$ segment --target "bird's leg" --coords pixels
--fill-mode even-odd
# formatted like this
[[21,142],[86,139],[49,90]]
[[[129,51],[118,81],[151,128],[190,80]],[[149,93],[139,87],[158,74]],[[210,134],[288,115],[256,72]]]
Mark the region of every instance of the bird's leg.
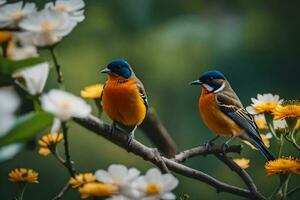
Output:
[[133,130],[129,133],[126,146],[128,146],[126,147],[130,146],[131,143],[134,138],[134,133],[137,127],[136,125]]
[[112,137],[115,131],[116,126],[116,122],[114,121],[113,121],[110,127],[110,136]]
[[221,147],[224,154],[225,154],[228,148],[229,148],[229,144],[235,137],[233,134],[226,142],[222,144],[222,147]]
[[209,151],[214,144],[212,143],[220,137],[221,136],[216,135],[218,136],[216,136],[213,138],[204,143],[205,149],[205,151]]

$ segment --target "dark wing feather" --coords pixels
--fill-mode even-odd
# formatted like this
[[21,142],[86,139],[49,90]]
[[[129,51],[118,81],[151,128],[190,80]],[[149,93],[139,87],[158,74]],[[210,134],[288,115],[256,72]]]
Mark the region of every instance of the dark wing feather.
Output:
[[137,82],[136,80],[137,87],[141,97],[142,98],[147,109],[148,109],[149,105],[147,97],[144,86],[141,81],[137,78],[136,77]]
[[247,112],[240,102],[239,99],[234,98],[231,94],[231,96],[226,93],[220,93],[216,95],[216,101],[222,112],[224,113],[232,119],[242,128],[246,131],[248,137],[255,140],[261,140],[261,137],[257,129],[257,127],[254,121],[252,116]]
[[271,152],[267,150],[267,149],[262,141],[261,137],[258,131],[258,129],[252,117],[244,108],[239,99],[233,91],[230,92],[231,87],[229,90],[220,93],[216,95],[216,101],[220,108],[222,112],[226,114],[228,116],[238,124],[241,128],[245,130],[245,133],[241,135],[242,138],[247,140],[257,148],[258,148],[268,161],[269,160],[274,160],[275,158]]

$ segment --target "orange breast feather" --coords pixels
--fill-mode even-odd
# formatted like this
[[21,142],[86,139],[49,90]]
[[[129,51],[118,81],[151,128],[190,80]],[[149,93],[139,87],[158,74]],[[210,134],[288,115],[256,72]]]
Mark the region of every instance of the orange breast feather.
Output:
[[230,118],[227,116],[221,111],[216,103],[216,99],[215,98],[216,94],[212,92],[213,93],[207,93],[203,87],[202,89],[202,93],[199,100],[199,108],[200,114],[204,122],[208,128],[216,134],[221,135],[233,135],[237,136],[240,134],[241,130],[237,124]]
[[120,123],[124,125],[132,126],[141,124],[145,117],[146,113],[146,108],[137,88],[135,79],[131,79],[127,81],[122,80],[112,77],[110,77],[105,86],[103,93],[102,101],[102,105],[104,110],[111,119]]

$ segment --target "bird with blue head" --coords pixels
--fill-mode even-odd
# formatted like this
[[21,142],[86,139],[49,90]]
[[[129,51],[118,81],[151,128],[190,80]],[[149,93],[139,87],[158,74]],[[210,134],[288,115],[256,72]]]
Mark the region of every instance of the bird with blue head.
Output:
[[144,87],[142,83],[135,75],[130,64],[126,60],[122,59],[118,59],[109,63],[101,72],[102,73],[108,74],[108,79],[105,84],[100,98],[103,109],[108,116],[112,119],[111,134],[114,132],[116,125],[119,125],[126,130],[129,131],[129,135],[127,145],[129,145],[134,137],[134,133],[136,129],[143,121],[145,117],[148,107],[148,102],[146,93]]
[[266,147],[263,142],[253,118],[246,110],[238,97],[223,74],[220,71],[215,70],[211,71],[208,71],[204,73],[196,80],[190,83],[193,85],[201,85],[202,91],[198,103],[198,107],[201,117],[208,128],[218,136],[207,143],[207,147],[221,135],[228,135],[232,137],[223,144],[223,146],[225,152],[229,142],[235,137],[239,137],[244,140],[248,141],[258,149],[267,160],[273,160],[275,159],[271,152]]

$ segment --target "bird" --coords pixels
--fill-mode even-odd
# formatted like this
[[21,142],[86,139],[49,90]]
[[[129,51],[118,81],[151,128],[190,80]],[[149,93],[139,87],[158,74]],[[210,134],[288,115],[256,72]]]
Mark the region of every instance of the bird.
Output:
[[257,148],[267,160],[274,160],[275,158],[271,152],[266,147],[263,142],[253,118],[245,109],[236,93],[234,91],[225,77],[219,70],[213,70],[202,73],[198,79],[191,82],[190,85],[201,85],[201,94],[198,103],[199,112],[206,126],[217,135],[205,145],[209,145],[221,135],[230,136],[230,137],[222,146],[223,152],[227,148],[229,143],[233,138],[238,137],[249,142]]
[[142,83],[136,76],[130,65],[126,60],[122,59],[116,59],[109,63],[100,73],[108,74],[108,79],[104,85],[100,98],[102,106],[104,111],[110,118],[113,121],[111,125],[110,132],[112,136],[117,125],[126,130],[129,134],[127,142],[128,147],[134,137],[134,133],[136,129],[143,121],[146,115],[149,106],[148,99],[146,94],[145,89]]

